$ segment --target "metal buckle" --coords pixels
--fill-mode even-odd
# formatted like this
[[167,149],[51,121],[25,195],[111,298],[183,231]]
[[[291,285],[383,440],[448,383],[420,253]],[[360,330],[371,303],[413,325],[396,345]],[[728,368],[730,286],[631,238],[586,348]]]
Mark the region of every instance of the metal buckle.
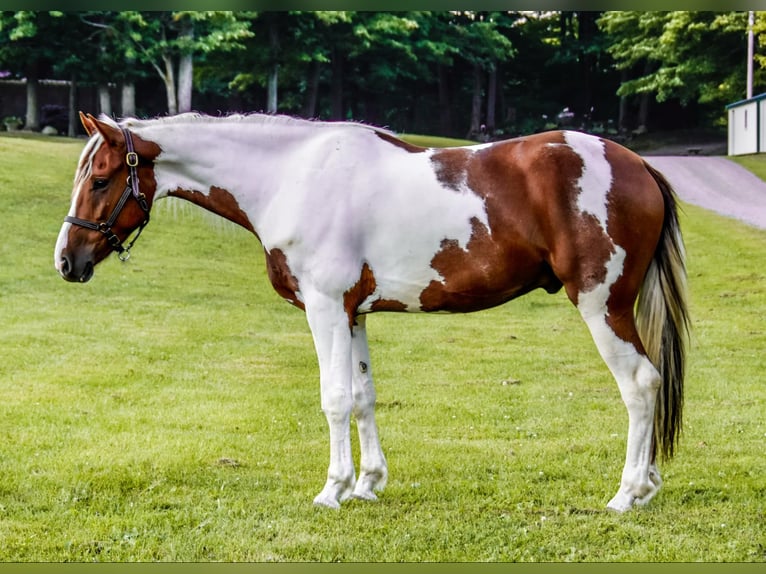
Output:
[[138,156],[136,152],[128,152],[126,155],[126,162],[129,167],[137,167],[139,162],[139,160]]

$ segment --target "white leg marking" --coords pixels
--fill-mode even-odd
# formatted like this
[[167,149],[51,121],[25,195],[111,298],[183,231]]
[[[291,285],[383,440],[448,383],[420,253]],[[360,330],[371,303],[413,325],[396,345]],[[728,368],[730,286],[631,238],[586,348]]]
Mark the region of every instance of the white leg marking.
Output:
[[353,497],[368,500],[377,500],[374,490],[383,490],[387,481],[387,464],[380,445],[374,412],[376,397],[372,376],[364,316],[359,316],[352,332],[351,349],[351,359],[353,402],[353,413],[357,421],[361,452],[360,473],[353,493]]
[[621,512],[628,510],[636,503],[645,505],[656,493],[662,482],[656,466],[650,465],[655,401],[660,382],[659,373],[646,357],[638,353],[634,346],[618,337],[607,322],[607,303],[610,288],[621,274],[625,255],[624,250],[616,246],[616,252],[607,264],[607,276],[606,281],[587,293],[580,293],[578,300],[578,308],[589,329],[601,355],[617,382],[623,400],[628,411],[629,423],[625,465],[623,470],[620,489],[608,504],[608,508]]
[[341,302],[326,296],[309,291],[305,295],[306,314],[313,336],[318,357],[320,370],[321,404],[329,425],[330,443],[330,460],[326,483],[323,489],[314,500],[314,504],[338,509],[341,502],[351,496],[355,483],[355,475],[350,442],[350,419],[352,407],[351,358],[351,334],[346,313]]

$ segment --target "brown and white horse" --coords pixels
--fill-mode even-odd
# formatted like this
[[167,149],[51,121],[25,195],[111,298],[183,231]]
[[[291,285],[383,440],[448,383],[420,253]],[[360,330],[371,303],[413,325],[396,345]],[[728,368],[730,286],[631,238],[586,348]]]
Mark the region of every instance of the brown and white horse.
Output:
[[[540,287],[553,294],[562,287],[588,326],[600,354],[616,380],[629,415],[626,458],[620,488],[607,507],[620,511],[648,502],[662,484],[655,458],[672,456],[681,426],[685,349],[688,325],[684,254],[674,194],[664,178],[637,155],[615,143],[576,131],[551,132],[490,144],[444,149],[427,149],[407,144],[384,130],[354,123],[328,123],[262,115],[214,118],[188,114],[163,119],[114,121],[80,115],[90,138],[78,162],[70,210],[55,245],[55,267],[67,281],[88,282],[96,264],[115,250],[124,260],[129,254],[128,238],[147,224],[153,202],[167,196],[181,197],[237,223],[257,235],[265,251],[269,276],[277,293],[306,312],[319,361],[322,408],[329,423],[330,459],[327,481],[314,503],[336,508],[346,498],[374,499],[387,480],[387,466],[379,441],[374,415],[375,398],[365,326],[365,315],[377,311],[420,312],[469,312],[496,306]],[[355,472],[350,439],[350,416],[357,419],[361,454],[359,478]]]

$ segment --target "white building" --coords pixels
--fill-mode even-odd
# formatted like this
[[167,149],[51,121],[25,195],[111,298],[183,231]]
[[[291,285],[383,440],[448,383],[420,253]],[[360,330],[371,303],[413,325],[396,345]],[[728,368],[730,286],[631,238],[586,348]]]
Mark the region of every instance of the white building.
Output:
[[766,152],[766,93],[725,106],[728,113],[728,155],[739,155]]

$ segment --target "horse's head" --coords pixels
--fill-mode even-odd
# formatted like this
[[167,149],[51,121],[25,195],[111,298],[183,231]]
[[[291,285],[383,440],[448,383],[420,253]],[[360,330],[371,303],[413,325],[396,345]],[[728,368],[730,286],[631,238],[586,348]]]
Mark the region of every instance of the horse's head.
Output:
[[156,186],[153,170],[153,161],[160,152],[158,145],[141,139],[113,122],[80,113],[80,118],[90,138],[81,155],[75,176],[70,210],[60,231],[54,253],[55,266],[64,279],[75,282],[86,282],[93,276],[94,266],[115,250],[124,261],[129,255],[129,250],[137,236],[128,244],[124,244],[135,230],[139,233],[148,222],[150,209]]

